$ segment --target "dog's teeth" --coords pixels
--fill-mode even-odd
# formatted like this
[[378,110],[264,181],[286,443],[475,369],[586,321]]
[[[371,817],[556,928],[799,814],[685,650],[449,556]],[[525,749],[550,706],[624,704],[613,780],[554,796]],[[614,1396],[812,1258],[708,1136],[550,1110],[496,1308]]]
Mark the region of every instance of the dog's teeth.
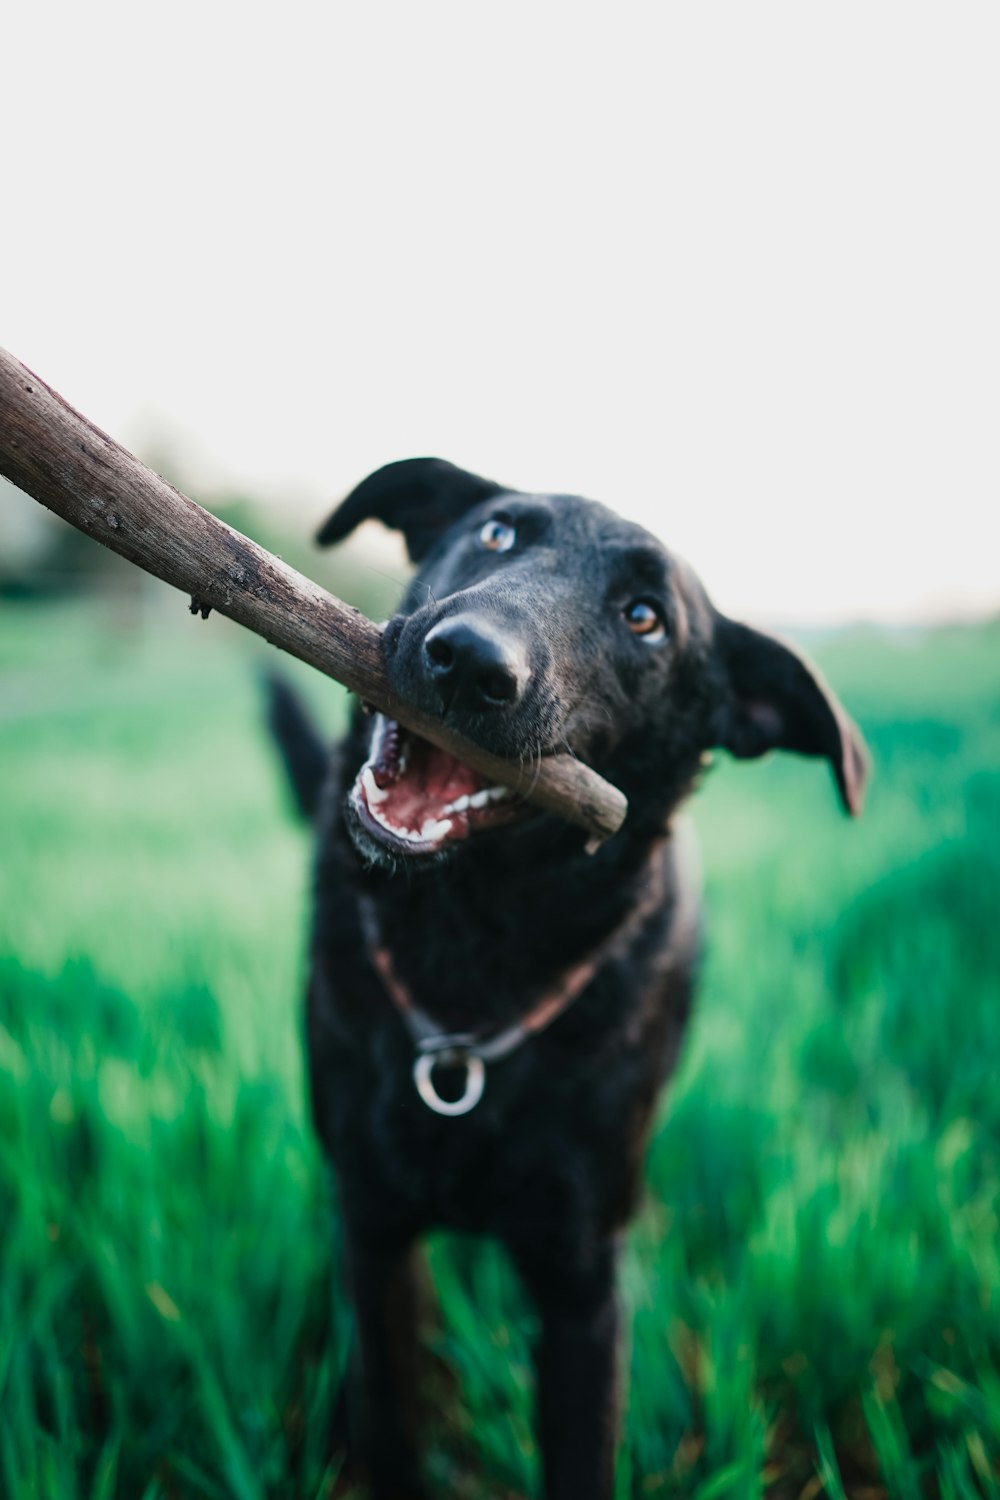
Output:
[[364,778],[364,788],[369,797],[368,811],[378,824],[398,839],[414,845],[419,845],[440,840],[451,830],[452,822],[449,818],[434,819],[428,817],[419,831],[394,823],[376,806],[371,803],[367,778]]
[[373,724],[371,742],[371,761],[376,760],[381,752],[391,722],[382,712],[376,712],[373,717]]
[[413,843],[422,841],[422,834],[392,822],[378,812],[373,810],[373,814],[378,822],[388,831],[398,838]]
[[388,791],[379,787],[376,782],[371,767],[367,765],[363,768],[362,777],[362,782],[366,795],[369,807],[373,807],[387,799],[389,795]]
[[461,813],[469,809],[481,809],[510,795],[507,788],[496,786],[468,795],[463,795],[442,809],[444,815]]
[[426,841],[439,839],[449,832],[452,826],[451,818],[444,818],[439,820],[429,819],[424,822],[420,832],[420,838]]
[[469,807],[478,809],[482,808],[509,795],[508,789],[503,787],[492,787],[478,792],[467,799]]

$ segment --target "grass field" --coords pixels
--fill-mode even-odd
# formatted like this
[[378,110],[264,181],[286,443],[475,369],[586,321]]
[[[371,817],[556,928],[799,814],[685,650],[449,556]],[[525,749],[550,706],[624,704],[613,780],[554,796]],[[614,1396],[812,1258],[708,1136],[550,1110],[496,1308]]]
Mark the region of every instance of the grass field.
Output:
[[[309,856],[260,729],[251,650],[225,623],[177,622],[125,630],[89,605],[0,610],[0,1493],[8,1500],[319,1497],[327,1492],[322,1439],[342,1357],[346,1320],[332,1280],[332,1209],[304,1107],[298,1018]],[[622,1288],[632,1326],[619,1496],[1000,1497],[1000,625],[915,637],[856,632],[829,640],[816,654],[868,735],[877,769],[865,817],[855,826],[840,816],[826,769],[794,760],[715,768],[695,804],[709,885],[709,952],[696,1022],[650,1151],[648,1199],[630,1237]],[[440,1496],[537,1494],[530,1371],[531,1315],[495,1249],[441,1237],[429,1247],[441,1309],[428,1335],[435,1420],[427,1466]],[[345,707],[336,687],[309,683],[331,729]]]

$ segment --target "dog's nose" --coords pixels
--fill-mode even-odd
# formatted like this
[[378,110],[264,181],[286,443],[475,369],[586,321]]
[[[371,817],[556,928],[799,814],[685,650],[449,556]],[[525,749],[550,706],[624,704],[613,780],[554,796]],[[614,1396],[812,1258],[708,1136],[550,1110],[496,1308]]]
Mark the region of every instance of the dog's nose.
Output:
[[441,621],[428,632],[423,644],[424,669],[428,677],[440,690],[448,706],[477,711],[511,706],[520,697],[530,672],[520,644],[497,635],[487,623],[466,615],[457,615]]

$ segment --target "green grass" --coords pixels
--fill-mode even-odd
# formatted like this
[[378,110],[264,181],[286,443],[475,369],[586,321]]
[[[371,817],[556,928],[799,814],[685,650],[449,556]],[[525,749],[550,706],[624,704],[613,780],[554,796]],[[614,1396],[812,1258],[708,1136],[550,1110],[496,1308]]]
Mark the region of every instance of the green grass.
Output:
[[[299,1016],[309,855],[260,729],[251,650],[231,627],[154,614],[141,631],[81,604],[0,611],[0,1494],[15,1500],[325,1495],[323,1433],[342,1359],[346,1322],[333,1274],[332,1208],[304,1105]],[[877,769],[865,817],[853,826],[839,815],[826,769],[789,759],[713,769],[695,805],[708,875],[709,951],[696,1021],[650,1151],[648,1196],[629,1241],[621,1286],[633,1329],[619,1496],[999,1496],[1000,1416],[1000,627],[891,638],[858,632],[828,640],[818,656],[868,734]],[[495,1248],[439,1237],[429,1249],[441,1306],[428,1335],[436,1412],[427,1465],[441,1496],[538,1493],[530,1372],[531,1314]],[[344,711],[339,689],[308,681],[331,729]]]

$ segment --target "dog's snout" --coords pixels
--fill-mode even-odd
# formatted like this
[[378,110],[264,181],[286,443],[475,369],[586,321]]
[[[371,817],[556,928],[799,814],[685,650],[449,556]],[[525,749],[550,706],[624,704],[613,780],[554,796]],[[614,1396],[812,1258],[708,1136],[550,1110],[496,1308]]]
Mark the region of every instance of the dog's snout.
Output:
[[519,644],[498,634],[489,623],[460,614],[441,621],[428,632],[423,644],[424,671],[442,694],[449,706],[474,711],[511,706],[521,697],[529,674],[525,655]]

